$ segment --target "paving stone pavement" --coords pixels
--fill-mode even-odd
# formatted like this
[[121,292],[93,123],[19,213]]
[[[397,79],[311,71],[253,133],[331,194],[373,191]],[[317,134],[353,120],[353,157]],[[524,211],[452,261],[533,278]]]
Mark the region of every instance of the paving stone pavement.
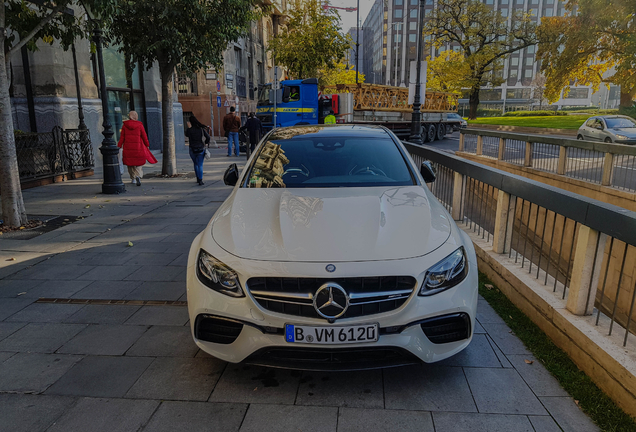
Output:
[[[85,216],[82,220],[30,240],[0,239],[0,432],[75,431],[300,431],[350,432],[398,431],[509,432],[594,431],[598,429],[482,298],[473,341],[465,351],[443,362],[383,370],[340,373],[298,372],[224,363],[201,352],[191,340],[186,306],[160,306],[35,303],[40,298],[127,300],[185,300],[185,266],[190,243],[231,191],[220,180],[228,162],[244,162],[244,158],[227,158],[221,148],[205,164],[205,187],[197,186],[193,178],[146,178],[140,187],[127,185],[128,192],[117,197],[100,194],[100,178],[90,177],[23,191],[29,214]],[[179,171],[191,172],[191,163],[187,155],[179,155]]]

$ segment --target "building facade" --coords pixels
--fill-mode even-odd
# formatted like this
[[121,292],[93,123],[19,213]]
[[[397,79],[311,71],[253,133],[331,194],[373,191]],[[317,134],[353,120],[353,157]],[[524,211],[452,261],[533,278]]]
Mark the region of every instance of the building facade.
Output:
[[[419,8],[420,0],[376,0],[363,25],[365,36],[363,50],[365,54],[367,77],[366,82],[398,86],[407,86],[409,81],[409,64],[417,58]],[[504,60],[500,76],[505,80],[503,84],[493,88],[483,89],[480,95],[481,105],[508,110],[525,109],[535,105],[545,105],[545,101],[538,101],[534,96],[535,78],[539,75],[540,65],[536,58],[537,46],[530,46],[511,55]],[[481,0],[488,6],[499,11],[510,20],[514,11],[520,10],[531,14],[538,25],[543,17],[562,16],[565,12],[564,2],[559,0]],[[596,93],[589,87],[573,87],[567,97],[561,99],[554,104],[560,107],[571,106],[599,106],[603,108],[618,108],[620,96],[620,87],[612,86],[608,89],[603,85]],[[422,60],[430,56],[433,60],[441,51],[460,48],[450,44],[436,49],[427,40],[423,47]],[[424,20],[433,13],[436,6],[436,0],[425,0]],[[467,107],[469,99],[460,99],[460,110]]]
[[[274,58],[267,48],[270,40],[283,29],[288,5],[286,1],[277,0],[271,3],[268,15],[252,23],[249,35],[229,45],[223,55],[223,65],[220,70],[210,69],[200,71],[192,76],[180,75],[178,84],[179,100],[183,107],[184,121],[192,114],[201,122],[214,128],[214,136],[222,136],[224,132],[222,128],[222,119],[229,111],[230,107],[234,107],[241,116],[244,124],[247,114],[257,110],[258,87],[274,81]],[[278,76],[279,80],[285,78]]]
[[[362,27],[359,28],[353,27],[349,29],[348,34],[351,40],[351,48],[346,52],[345,63],[352,66],[356,67],[356,51],[359,47],[359,52],[357,62],[358,72],[362,74],[366,74],[365,63],[365,58],[363,49],[364,31]],[[360,44],[356,47],[356,43]]]
[[[17,53],[11,60],[11,84],[10,89],[14,126],[16,130],[24,132],[49,132],[56,126],[66,129],[77,129],[79,124],[79,98],[82,103],[85,125],[89,129],[97,167],[101,166],[101,154],[98,150],[103,139],[102,130],[102,108],[96,56],[90,53],[90,43],[86,40],[78,40],[74,46],[75,56],[72,50],[64,51],[58,43],[48,44],[40,43],[38,51]],[[151,149],[160,150],[163,142],[161,96],[161,82],[157,65],[145,71],[136,64],[132,71],[127,71],[123,56],[114,46],[104,48],[104,61],[110,122],[115,133],[114,139],[118,140],[123,121],[127,120],[129,110],[137,110],[147,130]],[[185,148],[181,105],[175,96],[173,110],[177,151]]]

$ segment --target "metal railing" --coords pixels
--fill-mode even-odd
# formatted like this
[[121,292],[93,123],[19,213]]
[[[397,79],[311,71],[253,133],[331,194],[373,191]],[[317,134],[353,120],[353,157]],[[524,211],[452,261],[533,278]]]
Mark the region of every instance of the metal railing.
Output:
[[432,193],[444,204],[454,219],[492,245],[493,250],[510,264],[525,270],[561,299],[566,300],[566,309],[577,315],[596,314],[595,325],[606,327],[609,336],[619,325],[623,332],[623,346],[627,344],[629,333],[636,332],[634,309],[636,299],[636,213],[512,174],[482,165],[430,147],[404,143],[418,165],[425,160],[431,161],[437,172],[437,179],[431,186]]
[[627,191],[636,191],[636,147],[618,144],[585,141],[545,136],[472,129],[461,129],[459,151],[502,161],[515,165],[522,166],[591,183]]
[[93,150],[91,143],[89,130],[64,130],[57,125],[50,133],[31,133],[19,134],[15,136],[17,158],[21,182],[63,175],[71,175],[76,172],[94,168]]

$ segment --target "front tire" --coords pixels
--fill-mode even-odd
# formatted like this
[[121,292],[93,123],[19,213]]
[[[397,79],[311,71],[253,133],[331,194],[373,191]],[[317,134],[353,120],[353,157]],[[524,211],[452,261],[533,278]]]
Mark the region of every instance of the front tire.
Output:
[[604,141],[606,143],[612,143],[612,139],[610,137],[606,137]]

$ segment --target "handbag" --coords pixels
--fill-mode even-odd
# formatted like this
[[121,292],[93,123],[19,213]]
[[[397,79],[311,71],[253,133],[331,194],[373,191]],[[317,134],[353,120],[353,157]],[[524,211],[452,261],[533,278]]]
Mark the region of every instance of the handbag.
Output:
[[211,155],[208,149],[206,148],[204,152],[204,155],[205,159],[210,159],[211,157]]

